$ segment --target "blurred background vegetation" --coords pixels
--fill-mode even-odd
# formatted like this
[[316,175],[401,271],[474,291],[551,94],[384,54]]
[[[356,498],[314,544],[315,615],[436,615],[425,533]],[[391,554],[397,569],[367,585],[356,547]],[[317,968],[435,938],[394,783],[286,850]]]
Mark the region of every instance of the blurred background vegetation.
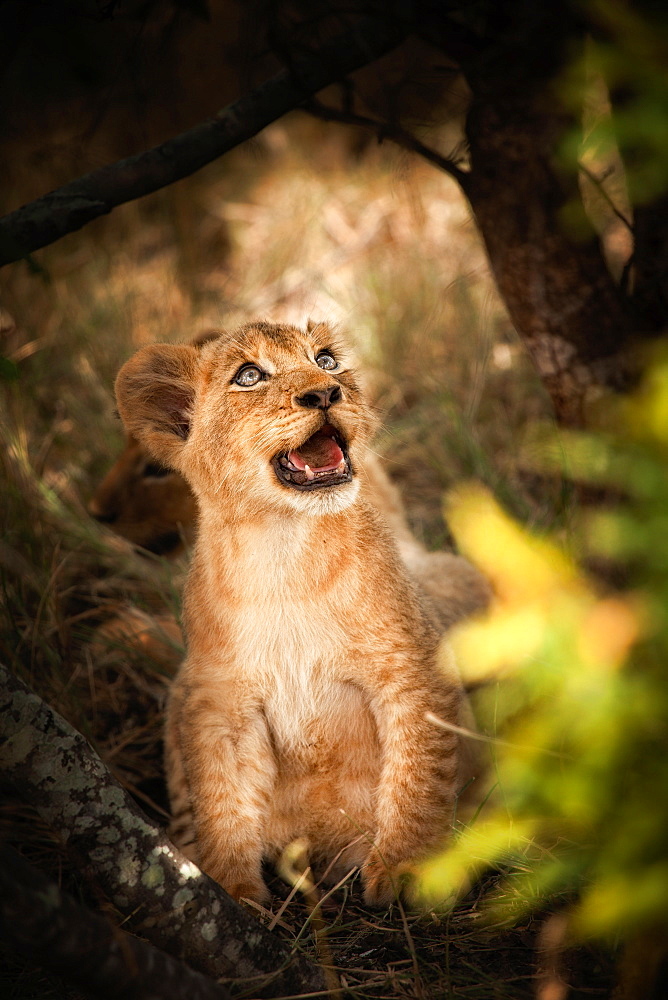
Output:
[[[668,869],[666,850],[666,686],[668,365],[661,351],[668,299],[667,19],[662,4],[613,1],[533,5],[516,2],[447,5],[402,50],[322,97],[328,106],[368,121],[366,128],[325,123],[297,110],[215,164],[0,271],[1,657],[91,740],[104,760],[154,817],[163,818],[166,805],[160,756],[160,717],[174,657],[116,638],[101,643],[98,627],[129,607],[151,616],[176,615],[187,556],[169,563],[141,552],[90,518],[85,506],[124,442],[111,391],[116,370],[137,347],[259,317],[276,320],[333,319],[353,343],[384,425],[376,444],[403,496],[414,532],[432,549],[455,543],[490,576],[496,594],[491,613],[453,636],[491,756],[489,799],[422,879],[434,908],[407,923],[362,913],[331,920],[338,961],[383,972],[375,986],[348,968],[351,995],[526,997],[665,996]],[[81,173],[162,141],[252,89],[296,48],[316,45],[310,31],[344,15],[333,3],[237,5],[227,1],[19,3],[1,4],[0,207],[4,213]],[[42,867],[82,892],[65,853],[28,809],[8,801],[2,812],[2,832]],[[446,157],[445,171],[377,137],[406,129]],[[7,995],[47,995],[52,986],[24,966],[10,964]]]
[[[561,900],[545,931],[555,952],[574,940],[593,939],[627,943],[618,995],[661,996],[668,902],[666,845],[665,756],[668,712],[665,678],[668,634],[666,630],[667,556],[663,533],[668,487],[666,468],[668,373],[665,356],[655,359],[636,394],[606,408],[606,427],[593,432],[543,435],[542,463],[616,497],[616,503],[576,508],[566,546],[528,532],[502,510],[488,492],[474,485],[452,493],[446,508],[460,548],[485,570],[494,584],[495,603],[486,619],[460,627],[452,638],[465,679],[481,685],[480,714],[495,723],[491,745],[493,788],[485,809],[475,822],[462,828],[455,847],[429,865],[423,876],[427,897],[444,900],[444,890],[467,892],[472,880],[491,867],[505,873],[489,897],[489,916],[514,920]],[[589,557],[594,565],[624,568],[624,587],[603,588],[580,568]],[[565,996],[565,981],[556,961],[554,975]]]

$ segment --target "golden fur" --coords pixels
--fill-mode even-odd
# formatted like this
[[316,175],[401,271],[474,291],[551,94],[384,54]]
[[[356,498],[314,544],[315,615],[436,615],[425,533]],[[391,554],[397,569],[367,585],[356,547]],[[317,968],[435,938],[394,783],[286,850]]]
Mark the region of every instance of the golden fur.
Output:
[[[368,499],[368,481],[360,472],[374,421],[353,374],[326,325],[297,329],[256,322],[201,347],[157,345],[140,350],[120,371],[116,385],[118,404],[126,429],[156,460],[183,473],[197,498],[200,524],[183,603],[188,652],[171,693],[166,730],[166,759],[176,838],[182,842],[194,836],[193,855],[233,896],[261,900],[267,895],[260,871],[263,857],[274,858],[296,837],[306,837],[314,864],[336,862],[333,875],[360,864],[367,902],[385,904],[394,896],[395,876],[447,834],[458,784],[460,754],[457,736],[428,722],[427,712],[457,725],[462,697],[454,664],[443,650],[438,665],[439,627],[433,609],[408,574],[391,533]],[[248,364],[261,369],[262,379],[250,387],[235,380]],[[315,360],[326,351],[338,362],[335,370],[323,370]],[[337,469],[326,467],[326,457],[344,455]]]

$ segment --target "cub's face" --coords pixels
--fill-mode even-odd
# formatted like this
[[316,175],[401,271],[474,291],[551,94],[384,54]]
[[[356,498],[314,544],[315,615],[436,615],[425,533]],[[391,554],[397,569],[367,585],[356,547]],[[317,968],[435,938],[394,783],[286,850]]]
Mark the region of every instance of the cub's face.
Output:
[[184,473],[203,507],[221,505],[258,513],[263,509],[293,509],[313,514],[339,511],[353,501],[358,491],[357,470],[360,451],[370,435],[374,420],[350,368],[347,355],[325,324],[311,325],[307,329],[258,323],[248,325],[230,334],[223,333],[200,349],[162,345],[144,348],[122,368],[117,381],[118,407],[129,433],[141,441],[155,458]]

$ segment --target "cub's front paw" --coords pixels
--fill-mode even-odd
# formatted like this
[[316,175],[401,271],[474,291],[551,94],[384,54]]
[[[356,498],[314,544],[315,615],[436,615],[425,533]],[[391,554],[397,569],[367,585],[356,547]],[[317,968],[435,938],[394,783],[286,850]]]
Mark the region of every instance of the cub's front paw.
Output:
[[362,880],[364,888],[364,900],[367,905],[380,908],[386,908],[400,896],[404,896],[412,873],[412,867],[406,862],[392,864],[382,860],[378,853],[373,850],[362,870]]
[[262,879],[256,880],[243,879],[234,881],[224,880],[221,883],[230,896],[237,901],[250,900],[262,904],[269,902],[271,898],[270,892]]
[[220,884],[231,897],[237,901],[247,899],[260,903],[266,903],[272,898],[260,874],[260,865],[232,863],[219,859],[208,864],[203,858],[201,867],[208,875]]

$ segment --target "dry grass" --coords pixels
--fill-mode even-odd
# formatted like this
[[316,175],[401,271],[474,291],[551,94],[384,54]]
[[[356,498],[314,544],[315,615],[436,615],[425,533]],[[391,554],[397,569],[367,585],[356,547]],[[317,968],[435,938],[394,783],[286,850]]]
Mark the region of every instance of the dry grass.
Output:
[[[549,406],[499,302],[465,205],[451,181],[425,165],[383,148],[353,164],[337,132],[298,122],[269,129],[262,141],[141,204],[125,206],[110,219],[42,253],[39,271],[18,263],[1,273],[0,352],[15,363],[17,378],[2,386],[2,520],[0,575],[3,590],[0,656],[88,737],[120,780],[158,820],[166,807],[160,755],[160,719],[170,668],[117,641],[102,653],[90,644],[94,628],[125,605],[168,614],[178,611],[180,568],[143,555],[90,520],[84,505],[123,440],[111,393],[114,373],[133,349],[149,341],[185,339],[204,327],[232,324],[256,317],[300,322],[309,316],[337,321],[354,343],[385,423],[377,445],[402,488],[416,532],[434,547],[448,539],[440,514],[443,490],[463,478],[481,478],[527,522],[555,525],[564,517],[560,483],[528,477],[518,460],[525,428],[533,419],[549,417]],[[522,930],[481,929],[476,900],[469,899],[449,917],[365,913],[355,889],[347,887],[322,909],[328,939],[350,995],[358,997],[523,997],[532,995],[532,957]],[[76,886],[64,854],[29,812],[9,803],[1,814],[3,831],[35,861]],[[281,931],[308,946],[307,914],[297,895],[281,916]],[[23,987],[27,969],[12,966],[4,996],[51,996],[52,985]]]

